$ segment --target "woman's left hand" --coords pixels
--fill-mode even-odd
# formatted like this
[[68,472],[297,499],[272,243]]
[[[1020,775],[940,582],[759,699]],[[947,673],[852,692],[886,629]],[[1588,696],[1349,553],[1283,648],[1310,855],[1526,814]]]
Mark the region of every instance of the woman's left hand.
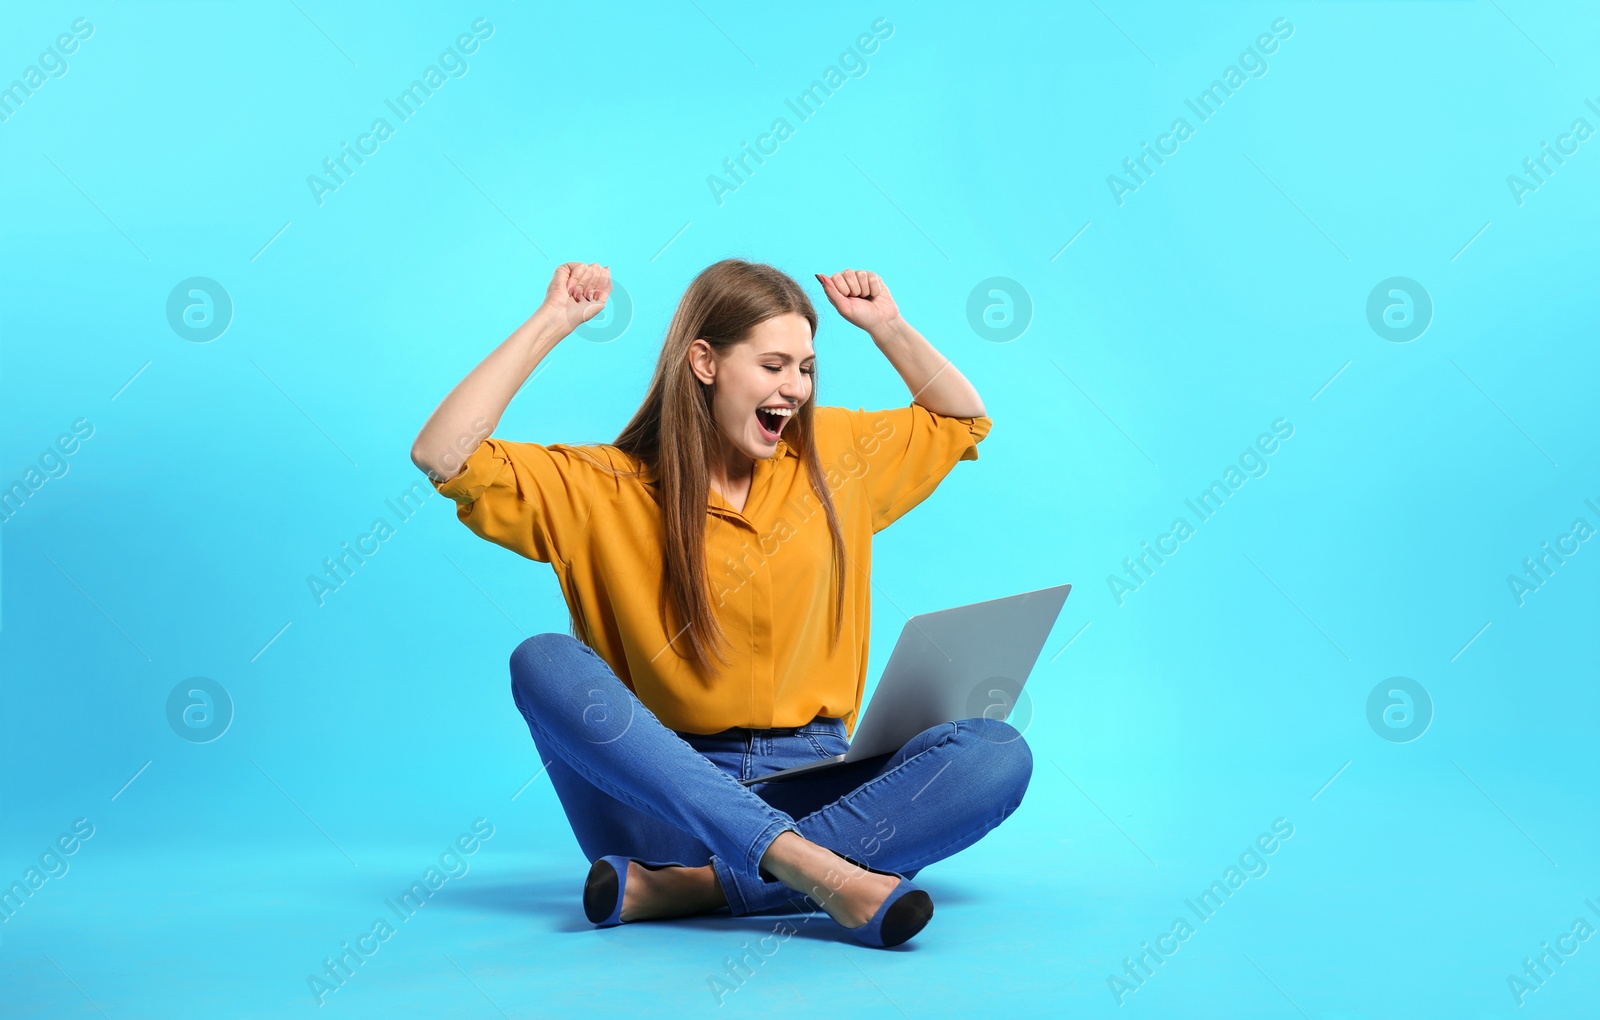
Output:
[[887,328],[900,319],[898,308],[883,281],[876,273],[848,269],[830,276],[815,274],[830,302],[845,320],[874,335]]

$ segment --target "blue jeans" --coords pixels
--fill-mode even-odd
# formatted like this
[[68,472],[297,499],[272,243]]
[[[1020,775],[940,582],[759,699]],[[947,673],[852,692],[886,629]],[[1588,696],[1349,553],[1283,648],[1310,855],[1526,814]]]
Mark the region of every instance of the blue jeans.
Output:
[[1032,753],[1016,728],[989,718],[961,719],[924,730],[896,752],[825,770],[816,777],[746,787],[736,781],[843,752],[847,746],[843,719],[819,716],[800,728],[732,729],[708,736],[666,728],[593,650],[567,634],[549,633],[530,637],[516,647],[510,659],[513,693],[580,846],[591,861],[607,855],[629,856],[651,864],[713,867],[733,915],[815,909],[758,865],[769,844],[787,830],[874,868],[912,876],[923,867],[973,844],[1020,805],[1032,772]]

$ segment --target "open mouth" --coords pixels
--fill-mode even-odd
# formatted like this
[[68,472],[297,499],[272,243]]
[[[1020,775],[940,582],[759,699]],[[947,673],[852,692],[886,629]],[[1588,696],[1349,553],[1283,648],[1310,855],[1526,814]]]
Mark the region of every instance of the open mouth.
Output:
[[769,443],[776,441],[790,415],[770,408],[757,408],[756,413],[758,424]]

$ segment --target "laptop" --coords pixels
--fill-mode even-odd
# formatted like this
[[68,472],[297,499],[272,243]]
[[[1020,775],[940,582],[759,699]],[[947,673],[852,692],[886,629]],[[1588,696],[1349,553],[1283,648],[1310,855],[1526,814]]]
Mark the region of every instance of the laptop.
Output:
[[914,616],[907,621],[846,752],[802,765],[739,781],[746,786],[815,776],[819,772],[898,750],[918,734],[931,727],[965,718],[986,717],[1003,721],[1010,715],[1070,592],[1070,583],[1007,597]]

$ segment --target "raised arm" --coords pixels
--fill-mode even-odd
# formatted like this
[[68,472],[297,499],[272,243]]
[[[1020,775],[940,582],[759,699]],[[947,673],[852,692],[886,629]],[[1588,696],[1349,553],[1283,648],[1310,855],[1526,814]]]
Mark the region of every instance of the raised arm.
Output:
[[844,318],[868,333],[911,390],[913,401],[935,413],[953,417],[971,418],[987,416],[984,405],[972,384],[916,330],[904,320],[886,286],[876,273],[847,269],[830,277],[816,274],[829,300]]
[[434,480],[442,482],[459,475],[468,457],[492,434],[511,399],[549,351],[578,326],[603,310],[612,288],[607,266],[570,262],[557,267],[539,308],[448,393],[426,422],[410,449],[412,462]]

